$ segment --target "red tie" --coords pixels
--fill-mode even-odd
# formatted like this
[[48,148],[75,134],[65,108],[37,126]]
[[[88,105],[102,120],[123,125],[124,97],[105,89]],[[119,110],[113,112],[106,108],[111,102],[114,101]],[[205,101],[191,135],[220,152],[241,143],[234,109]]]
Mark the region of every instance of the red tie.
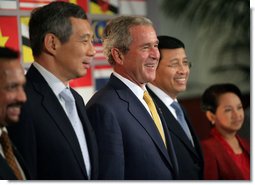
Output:
[[24,179],[21,174],[20,169],[19,169],[16,161],[14,155],[11,143],[8,135],[7,132],[3,131],[2,132],[2,136],[1,134],[0,140],[3,150],[5,157],[6,160],[9,165],[13,171],[16,176],[18,180],[24,180]]

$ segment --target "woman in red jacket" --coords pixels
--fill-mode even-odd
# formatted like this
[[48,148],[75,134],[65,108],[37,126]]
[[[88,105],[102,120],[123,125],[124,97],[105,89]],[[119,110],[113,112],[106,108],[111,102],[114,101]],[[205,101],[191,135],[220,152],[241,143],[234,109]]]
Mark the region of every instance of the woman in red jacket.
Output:
[[209,138],[201,142],[204,155],[205,168],[204,169],[204,179],[217,180],[250,180],[250,147],[248,142],[237,135],[237,132],[243,124],[244,120],[244,110],[242,104],[242,94],[238,87],[232,84],[215,84],[206,89],[202,96],[201,101],[202,110],[205,111],[206,115],[212,126],[211,132]]

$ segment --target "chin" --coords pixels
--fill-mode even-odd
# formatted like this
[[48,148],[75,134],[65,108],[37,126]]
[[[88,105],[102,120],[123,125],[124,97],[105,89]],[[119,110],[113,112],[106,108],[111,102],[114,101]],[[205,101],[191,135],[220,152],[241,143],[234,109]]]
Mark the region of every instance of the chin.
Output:
[[12,125],[18,123],[19,119],[20,118],[14,118],[10,119],[7,121],[8,125]]

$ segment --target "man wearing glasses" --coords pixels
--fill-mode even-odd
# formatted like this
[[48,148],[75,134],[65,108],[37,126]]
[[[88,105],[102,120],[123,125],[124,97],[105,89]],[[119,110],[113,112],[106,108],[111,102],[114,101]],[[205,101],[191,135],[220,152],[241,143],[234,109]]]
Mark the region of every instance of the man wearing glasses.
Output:
[[203,158],[198,139],[186,114],[186,113],[177,101],[177,95],[181,92],[185,91],[190,72],[191,63],[188,60],[185,50],[184,44],[178,39],[168,36],[158,36],[159,43],[158,47],[160,52],[160,59],[156,74],[156,79],[148,85],[148,90],[157,105],[161,110],[166,121],[173,144],[176,152],[177,159],[179,166],[179,178],[182,180],[195,180],[202,179],[203,175]]

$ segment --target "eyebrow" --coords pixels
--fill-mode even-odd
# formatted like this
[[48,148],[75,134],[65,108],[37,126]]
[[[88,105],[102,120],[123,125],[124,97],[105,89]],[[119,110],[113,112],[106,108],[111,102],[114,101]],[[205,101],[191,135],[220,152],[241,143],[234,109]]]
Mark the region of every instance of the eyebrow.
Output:
[[93,39],[94,38],[94,34],[84,33],[86,34],[81,35],[80,37],[81,39],[92,38]]

